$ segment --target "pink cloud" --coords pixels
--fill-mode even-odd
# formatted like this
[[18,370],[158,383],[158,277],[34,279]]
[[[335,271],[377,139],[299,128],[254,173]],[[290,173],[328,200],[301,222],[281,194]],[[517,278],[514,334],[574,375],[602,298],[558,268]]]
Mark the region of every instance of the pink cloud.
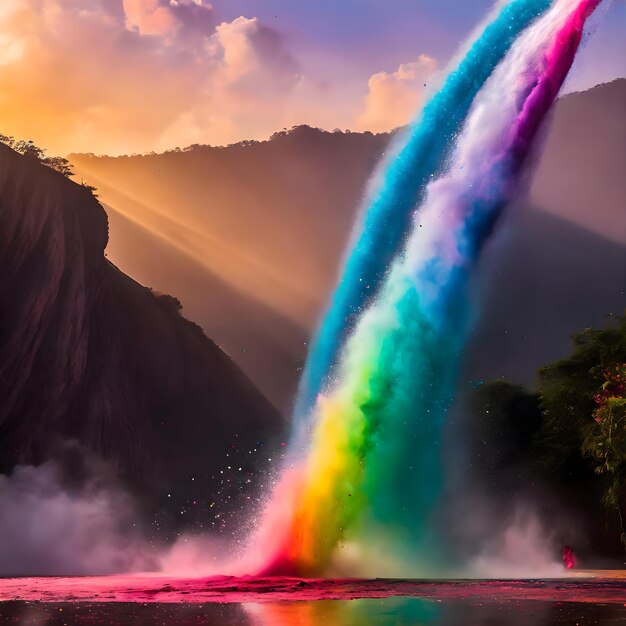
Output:
[[136,29],[139,33],[147,35],[167,35],[176,29],[178,23],[169,5],[169,3],[165,5],[158,0],[123,0],[123,4],[126,20],[126,24],[128,28]]
[[126,27],[131,30],[136,30],[139,34],[166,37],[173,37],[183,31],[204,31],[205,36],[209,34],[213,26],[213,6],[205,0],[123,0]]
[[379,72],[371,77],[368,84],[369,90],[364,103],[364,109],[358,121],[359,128],[378,132],[387,131],[408,123],[422,102],[425,84],[432,79],[438,68],[437,60],[427,55],[422,54],[414,61],[400,65],[396,71],[391,73]]

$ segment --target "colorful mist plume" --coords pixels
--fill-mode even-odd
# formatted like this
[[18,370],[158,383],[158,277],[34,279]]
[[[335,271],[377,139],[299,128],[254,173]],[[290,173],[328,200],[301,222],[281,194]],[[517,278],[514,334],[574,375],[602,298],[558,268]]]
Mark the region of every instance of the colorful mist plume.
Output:
[[[304,458],[291,457],[292,465],[287,468],[273,495],[255,542],[265,550],[260,569],[266,572],[305,575],[322,574],[355,553],[362,563],[371,555],[378,562],[371,574],[381,573],[379,555],[406,565],[395,572],[434,572],[446,559],[433,518],[444,477],[440,442],[442,425],[454,394],[455,380],[468,328],[468,287],[478,259],[505,208],[518,191],[520,176],[538,132],[572,64],[581,40],[584,24],[601,0],[555,0],[550,9],[520,34],[476,96],[441,176],[427,185],[424,200],[413,206],[412,233],[388,270],[378,294],[360,316],[345,343],[338,360],[336,381],[318,397],[313,416],[315,426]],[[399,203],[406,207],[405,188],[398,186]],[[534,3],[511,3],[518,10]],[[406,154],[397,156],[403,168]]]
[[360,230],[345,264],[342,276],[309,354],[300,386],[294,414],[296,419],[307,418],[317,396],[332,377],[331,373],[341,347],[367,303],[376,297],[390,264],[401,248],[411,227],[412,210],[422,202],[427,184],[443,170],[445,162],[476,95],[522,30],[549,8],[552,0],[513,0],[498,11],[468,48],[465,55],[444,80],[443,85],[425,106],[405,134],[391,159],[386,162],[370,193]]

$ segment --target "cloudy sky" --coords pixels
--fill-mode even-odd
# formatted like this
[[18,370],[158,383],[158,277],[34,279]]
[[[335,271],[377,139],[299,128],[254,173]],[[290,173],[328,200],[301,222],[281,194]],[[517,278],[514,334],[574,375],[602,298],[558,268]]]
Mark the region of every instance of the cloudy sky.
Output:
[[[57,155],[77,151],[116,154],[158,150],[195,143],[225,144],[243,139],[261,139],[282,128],[303,123],[329,128],[382,131],[406,122],[420,102],[425,88],[448,63],[458,46],[487,13],[493,0],[191,0],[0,0],[0,132],[35,141]],[[566,89],[579,90],[626,74],[626,0],[608,0],[591,25],[594,35],[581,53]]]

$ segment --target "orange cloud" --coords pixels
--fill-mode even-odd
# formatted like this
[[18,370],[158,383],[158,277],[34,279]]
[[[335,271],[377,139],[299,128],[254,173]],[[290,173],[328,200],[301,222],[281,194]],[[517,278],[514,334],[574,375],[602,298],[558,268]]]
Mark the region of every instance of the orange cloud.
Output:
[[331,129],[336,126],[383,130],[406,121],[420,99],[421,85],[437,66],[432,58],[423,56],[390,74],[380,73],[371,77],[364,111],[359,118],[362,90],[329,87],[329,82],[304,76],[281,34],[254,17],[219,23],[208,0],[4,0],[0,1],[0,132],[32,140],[54,153],[89,152],[114,154],[155,151],[197,143],[225,144],[246,139],[264,139],[277,130],[303,122]]
[[297,66],[278,33],[254,19],[238,18],[232,22],[215,25],[211,6],[201,0],[181,0],[167,2],[153,0],[47,0],[42,10],[41,0],[10,0],[1,8],[0,41],[8,52],[0,62],[0,127],[3,132],[37,141],[57,153],[88,151],[113,153],[155,150],[196,142],[225,143],[245,138],[264,137],[281,127],[288,95],[297,82]]
[[373,75],[369,80],[369,89],[365,102],[364,110],[358,121],[359,128],[376,132],[387,131],[407,123],[415,113],[422,101],[425,84],[432,79],[438,68],[438,62],[433,58],[427,55],[420,55],[415,61],[400,65],[394,73],[381,72]]

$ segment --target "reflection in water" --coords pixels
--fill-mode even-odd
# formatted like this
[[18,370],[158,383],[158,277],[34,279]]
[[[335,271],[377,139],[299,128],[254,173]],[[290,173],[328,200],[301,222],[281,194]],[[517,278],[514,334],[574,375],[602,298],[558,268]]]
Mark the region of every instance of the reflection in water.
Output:
[[441,613],[441,603],[433,600],[423,599],[406,599],[392,598],[383,600],[323,601],[309,603],[293,602],[266,604],[246,604],[244,607],[254,626],[403,626],[422,626],[443,624],[440,619]]
[[626,606],[620,605],[528,601],[486,602],[482,599],[443,601],[424,599],[393,598],[380,600],[257,603],[246,604],[120,603],[74,603],[52,604],[16,601],[0,602],[0,624],[15,624],[33,626],[74,626],[85,624],[92,626],[122,626],[129,624],[139,626],[166,625],[187,626],[569,626],[573,624],[580,626],[626,626]]

